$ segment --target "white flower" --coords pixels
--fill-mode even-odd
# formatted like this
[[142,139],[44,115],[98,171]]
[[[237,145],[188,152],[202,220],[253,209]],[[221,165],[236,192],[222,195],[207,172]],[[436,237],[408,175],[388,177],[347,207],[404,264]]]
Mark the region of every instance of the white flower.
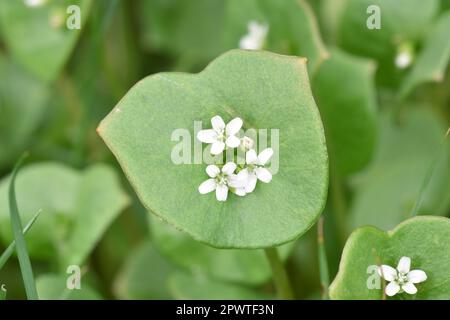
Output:
[[29,7],[37,7],[41,6],[47,2],[47,0],[24,0],[25,5]]
[[242,49],[253,50],[262,50],[269,28],[267,24],[261,24],[255,21],[250,21],[248,24],[248,33],[240,39],[239,47]]
[[411,259],[408,257],[402,257],[400,260],[396,269],[387,265],[383,265],[378,268],[378,272],[385,280],[389,282],[385,289],[385,293],[389,296],[394,296],[395,294],[405,292],[409,294],[414,294],[418,291],[414,284],[423,282],[428,278],[425,272],[421,270],[414,270],[410,271]]
[[211,151],[212,155],[218,155],[224,150],[226,146],[230,148],[237,148],[240,144],[240,139],[236,135],[239,131],[243,125],[243,121],[238,117],[233,119],[226,125],[221,117],[217,115],[211,119],[212,129],[200,130],[197,135],[198,140],[205,143],[212,144]]
[[409,52],[406,51],[398,53],[395,59],[395,63],[396,67],[400,69],[404,69],[408,67],[412,62],[412,56]]
[[221,170],[215,165],[207,165],[206,172],[210,178],[202,183],[197,190],[202,194],[206,194],[215,190],[216,192],[216,197],[218,201],[227,201],[228,192],[229,188],[234,188],[234,192],[238,195],[243,196],[245,195],[244,187],[246,183],[245,177],[240,172],[238,175],[234,174],[237,166],[234,162],[228,162],[223,166]]
[[247,177],[247,183],[245,187],[245,192],[248,193],[252,192],[255,188],[258,179],[263,182],[268,183],[272,180],[272,175],[269,170],[264,167],[267,162],[269,161],[273,154],[273,150],[270,148],[266,148],[257,156],[255,149],[249,150],[246,154],[246,161],[247,167],[239,173]]

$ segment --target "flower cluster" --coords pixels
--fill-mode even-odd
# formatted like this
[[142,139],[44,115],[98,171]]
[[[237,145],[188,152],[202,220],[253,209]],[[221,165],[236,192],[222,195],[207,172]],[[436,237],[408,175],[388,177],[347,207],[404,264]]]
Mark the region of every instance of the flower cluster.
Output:
[[402,257],[399,262],[396,270],[392,267],[387,265],[383,265],[379,267],[378,271],[380,276],[390,283],[385,288],[386,295],[390,296],[394,296],[395,294],[405,292],[409,294],[413,294],[417,293],[417,289],[414,284],[423,282],[428,278],[425,272],[421,270],[410,270],[411,263],[411,259],[408,257]]
[[239,196],[244,196],[254,190],[258,180],[268,184],[271,180],[273,176],[265,166],[269,161],[273,154],[273,150],[269,148],[264,149],[258,156],[253,148],[254,144],[253,140],[246,136],[240,138],[237,136],[243,124],[242,118],[235,118],[226,125],[222,118],[217,115],[211,119],[212,129],[202,130],[198,132],[197,139],[204,143],[211,144],[211,154],[218,155],[227,149],[232,149],[240,147],[245,151],[245,164],[239,165],[234,162],[228,162],[220,168],[215,165],[207,165],[206,172],[210,178],[203,182],[198,189],[201,194],[205,194],[214,191],[216,192],[216,197],[218,201],[226,201],[227,199],[229,190]]

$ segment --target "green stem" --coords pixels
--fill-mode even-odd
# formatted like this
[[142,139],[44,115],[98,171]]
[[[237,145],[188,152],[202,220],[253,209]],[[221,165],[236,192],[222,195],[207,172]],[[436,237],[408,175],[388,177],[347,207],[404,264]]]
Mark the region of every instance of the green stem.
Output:
[[275,285],[279,298],[286,300],[290,300],[294,298],[292,289],[290,285],[286,271],[276,248],[265,248],[265,253],[268,259],[272,269],[273,277]]
[[347,221],[346,206],[346,201],[343,188],[342,183],[340,176],[335,168],[331,166],[330,173],[331,199],[333,206],[332,210],[334,214],[334,218],[338,233],[340,242],[344,244],[347,236],[347,231],[345,222]]
[[322,300],[328,300],[329,298],[328,292],[329,284],[329,274],[328,265],[325,246],[324,242],[323,223],[323,217],[321,217],[318,223],[318,254],[319,264],[320,280],[322,288]]

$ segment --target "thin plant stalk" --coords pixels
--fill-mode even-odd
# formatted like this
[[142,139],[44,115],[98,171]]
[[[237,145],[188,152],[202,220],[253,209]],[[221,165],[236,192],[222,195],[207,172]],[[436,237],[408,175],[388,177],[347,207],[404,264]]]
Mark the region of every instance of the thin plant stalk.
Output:
[[276,248],[272,247],[273,248],[268,248],[264,249],[267,257],[271,266],[273,275],[274,282],[278,295],[280,299],[288,300],[292,300],[294,298],[292,289],[286,271]]
[[326,254],[326,250],[324,241],[323,222],[323,218],[322,216],[318,222],[318,239],[317,237],[318,245],[318,255],[319,265],[320,281],[322,289],[322,300],[328,300],[329,298],[328,292],[329,284],[329,276],[328,263]]

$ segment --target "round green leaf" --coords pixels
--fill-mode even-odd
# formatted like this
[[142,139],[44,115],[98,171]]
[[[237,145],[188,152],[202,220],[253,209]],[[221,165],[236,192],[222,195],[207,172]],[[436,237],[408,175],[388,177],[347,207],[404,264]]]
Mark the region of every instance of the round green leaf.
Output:
[[179,272],[180,273],[174,273],[169,279],[169,286],[172,293],[176,299],[203,300],[257,300],[270,299],[270,296],[242,286],[228,283],[214,281],[201,275],[191,275]]
[[[262,248],[281,244],[297,238],[315,223],[325,204],[328,182],[328,161],[322,123],[310,89],[306,68],[305,59],[278,55],[266,52],[233,50],[218,58],[199,74],[161,73],[148,77],[134,86],[99,126],[98,131],[117,158],[127,176],[144,205],[150,210],[174,226],[188,233],[195,239],[221,248]],[[247,129],[279,129],[279,149],[275,144],[275,158],[279,157],[279,168],[269,185],[260,186],[252,193],[243,198],[232,196],[225,202],[219,202],[211,195],[201,195],[197,188],[205,179],[205,164],[174,164],[171,159],[171,152],[176,143],[170,139],[175,129],[188,129],[193,143],[196,134],[193,130],[194,121],[203,121],[204,127],[209,126],[210,119],[218,113],[227,122],[236,117],[242,118]]]
[[[41,163],[29,165],[21,170],[16,182],[16,193],[19,211],[22,221],[29,221],[41,209],[40,217],[26,236],[29,252],[31,256],[49,259],[57,258],[64,268],[70,264],[82,264],[109,225],[128,203],[128,199],[122,190],[115,172],[109,167],[102,165],[95,165],[81,173],[73,169],[57,163]],[[10,225],[7,192],[9,178],[5,178],[0,183],[0,237],[5,244],[9,244],[13,239]]]
[[[212,277],[226,281],[243,283],[244,284],[255,285],[263,283],[269,280],[272,276],[272,272],[266,256],[262,250],[222,249],[216,249],[201,243],[194,240],[188,235],[157,219],[152,219],[151,224],[152,236],[158,249],[174,263],[193,272],[200,272],[208,274]],[[281,257],[285,260],[293,250],[294,241],[279,247]]]
[[372,284],[370,277],[374,272],[368,272],[368,267],[384,264],[395,267],[402,256],[411,257],[411,270],[418,269],[425,271],[427,275],[427,281],[415,285],[419,291],[414,295],[402,293],[392,297],[403,299],[450,299],[450,264],[448,252],[450,252],[450,222],[449,218],[427,216],[429,217],[417,217],[406,221],[397,226],[393,231],[384,232],[373,227],[362,227],[353,232],[346,244],[343,252],[338,273],[330,288],[330,298],[335,299],[381,299],[383,295],[382,286],[378,288],[368,285],[374,289],[368,289],[367,281]]
[[38,7],[30,7],[26,6],[25,1],[18,1],[0,0],[0,25],[4,41],[14,58],[33,74],[46,81],[52,81],[63,67],[71,52],[81,31],[80,29],[68,29],[66,26],[66,19],[70,16],[67,12],[69,5],[77,5],[80,9],[80,19],[82,28],[87,19],[89,10],[91,4],[91,0],[68,0],[50,1]]

